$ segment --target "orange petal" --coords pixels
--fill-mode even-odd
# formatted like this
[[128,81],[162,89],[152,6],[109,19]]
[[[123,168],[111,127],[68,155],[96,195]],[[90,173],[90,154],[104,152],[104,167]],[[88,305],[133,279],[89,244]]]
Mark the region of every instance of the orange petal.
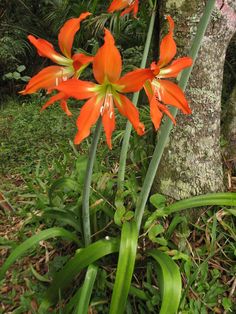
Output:
[[61,101],[62,99],[66,99],[66,97],[64,93],[60,92],[61,93],[58,93],[50,98],[43,106],[41,109],[41,111],[45,110],[47,108],[55,102],[57,101]]
[[76,123],[78,128],[78,131],[75,137],[74,142],[75,144],[79,144],[83,141],[82,140],[89,136],[90,132],[90,128],[95,124],[98,119],[100,114],[100,110],[102,102],[97,100],[97,97],[92,97],[84,104],[80,112],[80,114],[78,118]]
[[72,46],[76,32],[80,29],[80,23],[90,15],[92,14],[88,12],[86,12],[81,14],[78,18],[73,18],[69,20],[64,24],[60,30],[58,37],[58,41],[61,51],[67,58],[71,58],[71,52]]
[[174,24],[174,23],[173,19],[169,16],[167,16],[167,17],[169,24],[169,33],[165,36],[161,42],[160,49],[160,57],[157,65],[161,68],[168,64],[174,57],[176,54],[176,44],[173,38]]
[[119,94],[119,100],[115,98],[115,100],[114,98],[115,104],[119,111],[123,116],[127,117],[135,129],[138,134],[139,135],[143,135],[145,132],[145,128],[143,124],[143,123],[140,122],[139,117],[139,112],[137,108],[134,105],[126,96]]
[[150,107],[150,113],[151,119],[153,123],[156,130],[160,127],[160,125],[162,118],[163,115],[159,109],[159,103],[155,95],[154,96],[153,88],[151,84],[151,82],[150,80],[145,83],[144,88],[149,101]]
[[97,53],[94,58],[93,65],[93,71],[95,79],[101,84],[103,84],[104,80],[108,80],[109,82],[114,83],[120,78],[122,63],[121,56],[118,50],[115,45],[114,39],[111,33],[106,29],[105,28],[104,45],[100,48],[99,48]]
[[23,91],[19,92],[24,95],[27,94],[31,94],[36,92],[37,90],[42,89],[47,89],[52,88],[57,85],[64,80],[66,80],[73,75],[73,71],[69,68],[57,66],[49,66],[40,71],[40,72],[31,78],[26,87]]
[[108,9],[108,12],[111,13],[115,12],[116,11],[121,10],[125,8],[129,5],[128,0],[113,0],[111,4]]
[[161,122],[163,114],[161,113],[163,112],[170,117],[174,124],[176,124],[174,117],[172,116],[167,107],[159,102],[157,98],[154,94],[153,88],[151,84],[151,81],[149,81],[145,84],[144,88],[149,100],[150,106],[150,111],[151,119],[153,123],[156,130],[160,127]]
[[121,14],[121,16],[123,16],[127,14],[128,14],[133,11],[133,14],[136,18],[138,11],[139,2],[138,0],[134,0],[134,3],[129,5],[129,7],[124,10]]
[[176,124],[176,120],[175,119],[166,106],[160,103],[159,104],[159,109],[162,111],[172,120],[173,124],[177,125]]
[[153,92],[153,88],[151,84],[151,80],[148,80],[144,85],[144,89],[146,93],[146,94],[148,97],[150,103],[152,99],[154,94]]
[[60,54],[55,51],[53,45],[47,41],[43,39],[38,39],[31,35],[30,36],[29,34],[28,39],[37,49],[38,54],[42,57],[46,57],[50,59],[54,62],[61,65],[70,65],[71,63],[71,61],[64,57]]
[[76,71],[80,70],[81,67],[92,62],[94,58],[93,56],[88,56],[82,53],[77,54],[73,55],[72,60],[73,58],[73,66],[75,70]]
[[107,143],[109,148],[112,149],[112,145],[111,140],[112,134],[115,128],[115,119],[114,108],[111,104],[111,106],[109,106],[109,110],[105,111],[102,117],[102,121],[105,132],[106,138]]
[[188,103],[182,90],[177,85],[172,82],[165,80],[157,80],[160,85],[160,87],[158,95],[159,98],[163,103],[171,105],[176,107],[180,109],[183,113],[188,114],[192,113],[190,107],[189,109]]
[[153,96],[150,102],[150,113],[151,119],[153,123],[156,130],[160,127],[161,122],[163,115],[159,108],[159,103],[155,96]]
[[116,84],[123,86],[122,92],[127,93],[132,92],[136,92],[140,90],[143,86],[145,82],[149,79],[153,79],[155,77],[150,69],[138,69],[128,73],[121,78]]
[[163,67],[158,75],[158,78],[164,78],[177,77],[178,75],[183,69],[188,67],[192,65],[192,59],[189,57],[183,57],[174,61],[168,66],[164,68]]
[[68,107],[66,99],[62,99],[60,102],[60,105],[62,109],[67,115],[68,116],[72,116],[72,114]]
[[72,97],[78,99],[86,99],[95,96],[95,92],[90,90],[92,88],[97,85],[91,82],[78,80],[75,78],[70,79],[70,80],[63,82],[54,89],[56,89],[64,93],[70,97]]

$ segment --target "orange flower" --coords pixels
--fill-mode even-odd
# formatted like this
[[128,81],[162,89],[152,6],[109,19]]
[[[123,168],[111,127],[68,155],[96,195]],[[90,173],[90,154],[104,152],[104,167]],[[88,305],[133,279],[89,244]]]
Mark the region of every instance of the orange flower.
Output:
[[108,9],[108,12],[112,13],[115,11],[126,9],[121,13],[121,17],[122,16],[129,13],[133,11],[133,15],[136,17],[138,12],[139,0],[113,0],[113,1]]
[[176,44],[173,38],[174,24],[173,19],[169,16],[167,16],[169,24],[169,32],[163,39],[160,46],[160,58],[158,62],[152,62],[150,69],[153,74],[153,79],[146,82],[144,86],[147,95],[149,100],[150,106],[150,112],[152,121],[156,129],[158,129],[160,125],[163,114],[164,113],[168,115],[175,124],[175,119],[171,114],[166,105],[171,105],[176,107],[181,110],[185,114],[190,114],[191,110],[188,105],[188,103],[182,90],[177,85],[172,82],[167,80],[163,80],[163,78],[176,78],[177,76],[183,69],[192,65],[192,59],[189,57],[184,57],[177,59],[171,63],[170,63],[176,54]]
[[[81,109],[77,122],[78,131],[74,139],[75,144],[79,144],[85,138],[90,135],[90,129],[96,122],[101,115],[106,137],[107,143],[110,149],[112,146],[111,141],[111,137],[115,127],[114,105],[123,116],[127,117],[139,135],[144,135],[144,126],[139,119],[139,113],[137,109],[134,105],[123,93],[135,92],[139,90],[143,87],[144,82],[151,78],[153,73],[148,69],[138,69],[127,74],[120,78],[122,67],[122,60],[119,52],[115,45],[114,39],[111,33],[106,28],[105,32],[104,43],[99,49],[94,58],[93,65],[93,71],[94,77],[98,84],[91,82],[78,80],[74,78],[62,83],[56,87],[62,97],[73,97],[77,99],[88,99]],[[44,105],[43,110],[54,102],[50,100]]]
[[[72,46],[75,34],[80,28],[80,23],[92,13],[86,12],[81,14],[79,18],[73,18],[67,21],[61,29],[58,36],[58,41],[60,49],[62,54],[57,53],[54,49],[53,45],[47,41],[43,39],[37,39],[31,35],[28,36],[29,41],[36,47],[39,55],[43,57],[47,57],[58,65],[54,65],[46,67],[33,77],[32,77],[27,85],[24,90],[19,93],[24,94],[22,95],[34,93],[40,89],[46,89],[50,92],[53,88],[63,81],[65,81],[73,76],[78,77],[87,65],[93,61],[93,57],[89,56],[79,53],[73,55],[71,54]],[[67,106],[66,99],[60,96],[62,109],[69,115],[71,114]],[[58,94],[53,97],[58,99]]]

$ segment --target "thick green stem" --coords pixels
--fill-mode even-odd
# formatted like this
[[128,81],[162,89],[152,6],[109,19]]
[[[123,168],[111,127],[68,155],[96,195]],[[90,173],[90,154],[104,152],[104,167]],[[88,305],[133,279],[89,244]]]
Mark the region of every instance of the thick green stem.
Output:
[[[166,119],[160,130],[158,140],[150,163],[137,204],[135,214],[135,218],[137,222],[138,229],[140,229],[141,222],[146,204],[157,170],[171,131],[173,124],[170,119]],[[179,81],[179,86],[184,90],[186,87],[195,61],[197,57],[205,32],[210,20],[211,14],[214,8],[215,4],[215,0],[208,0],[202,17],[199,23],[196,35],[193,42],[189,55],[193,58],[193,65],[189,68],[183,71],[181,77]],[[178,110],[175,108],[171,108],[171,115],[176,116]]]
[[90,149],[87,166],[86,171],[85,180],[83,189],[82,208],[83,231],[85,247],[86,246],[88,246],[91,242],[91,237],[90,216],[90,209],[89,205],[90,191],[93,169],[96,153],[98,143],[101,131],[102,126],[102,122],[101,117],[100,117],[97,123],[92,143]]
[[[125,133],[122,145],[120,156],[119,164],[118,179],[117,183],[118,187],[118,192],[119,192],[123,191],[123,187],[125,174],[126,163],[130,137],[132,128],[131,122],[127,122]],[[145,68],[150,47],[153,31],[155,21],[156,11],[156,2],[155,0],[152,13],[148,31],[145,46],[141,63],[140,68]],[[138,101],[139,97],[139,92],[138,92],[133,95],[132,101],[135,106],[137,106]]]

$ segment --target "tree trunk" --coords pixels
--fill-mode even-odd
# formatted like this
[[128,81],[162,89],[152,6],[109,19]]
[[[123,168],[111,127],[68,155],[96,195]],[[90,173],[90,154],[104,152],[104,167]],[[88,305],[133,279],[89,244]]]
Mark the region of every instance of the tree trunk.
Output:
[[[232,0],[224,1],[219,0],[213,13],[212,19],[206,33],[186,91],[186,95],[193,112],[191,116],[177,115],[177,126],[173,128],[168,145],[165,150],[156,178],[154,185],[154,190],[166,195],[168,195],[175,199],[182,199],[194,195],[224,190],[222,165],[220,145],[220,132],[221,98],[224,63],[226,50],[231,38],[235,32],[236,24],[236,1]],[[170,14],[175,21],[175,37],[180,55],[187,55],[199,21],[205,6],[205,1],[201,0],[165,0],[162,7],[164,14]]]

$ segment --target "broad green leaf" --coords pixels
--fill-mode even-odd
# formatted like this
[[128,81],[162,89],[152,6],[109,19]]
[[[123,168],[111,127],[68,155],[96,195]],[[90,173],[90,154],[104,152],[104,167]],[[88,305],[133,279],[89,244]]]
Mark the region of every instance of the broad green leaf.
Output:
[[21,257],[30,249],[40,242],[40,241],[49,239],[50,238],[59,237],[63,237],[75,242],[79,245],[79,241],[77,237],[72,233],[62,228],[55,227],[53,228],[47,229],[42,231],[28,239],[14,249],[3,265],[0,270],[0,280],[3,278],[6,272],[13,263]]
[[45,314],[49,306],[57,301],[59,293],[59,291],[61,292],[71,284],[71,283],[76,277],[82,269],[93,263],[102,257],[115,252],[119,251],[119,239],[115,238],[109,238],[111,239],[100,240],[96,242],[91,244],[85,248],[79,250],[66,264],[55,276],[53,280],[51,285],[47,291],[44,299],[40,307],[40,311]]
[[158,281],[160,286],[162,298],[162,302],[160,312],[160,314],[176,314],[179,306],[181,294],[181,289],[182,285],[181,281],[181,277],[179,269],[175,262],[166,254],[160,251],[156,250],[152,250],[147,253],[151,256],[157,261],[158,265]]
[[[156,218],[166,216],[175,212],[179,212],[179,211],[191,208],[195,208],[198,207],[215,205],[216,206],[236,206],[236,193],[210,193],[212,194],[208,194],[197,196],[176,202],[172,204],[167,206],[156,211],[155,212]],[[156,197],[155,196],[155,195],[153,195],[150,200]],[[152,204],[155,206],[153,202]]]
[[89,304],[95,280],[97,275],[97,271],[98,267],[92,264],[88,266],[87,272],[84,281],[84,283],[79,296],[78,301],[78,305],[76,309],[74,314],[81,314],[88,313]]
[[150,197],[150,201],[153,206],[157,208],[164,206],[166,202],[166,200],[165,196],[157,193],[158,194],[155,194]]
[[[137,288],[136,287],[131,285],[130,287],[129,294],[142,300],[147,301],[149,299],[147,295],[144,291],[142,288],[142,290]],[[113,284],[110,282],[106,282],[106,284],[112,291],[114,288],[114,284]]]
[[120,245],[118,263],[115,282],[114,289],[112,295],[110,310],[109,314],[115,314],[119,313],[120,314],[124,313],[127,299],[130,289],[131,283],[134,267],[135,262],[138,239],[138,233],[136,224],[135,220],[131,222],[124,222],[122,229]]
[[208,194],[197,196],[183,200],[176,202],[175,203],[168,206],[165,210],[169,213],[180,211],[180,210],[192,208],[206,206],[210,205],[229,206],[236,206],[236,193],[210,193],[212,194]]

